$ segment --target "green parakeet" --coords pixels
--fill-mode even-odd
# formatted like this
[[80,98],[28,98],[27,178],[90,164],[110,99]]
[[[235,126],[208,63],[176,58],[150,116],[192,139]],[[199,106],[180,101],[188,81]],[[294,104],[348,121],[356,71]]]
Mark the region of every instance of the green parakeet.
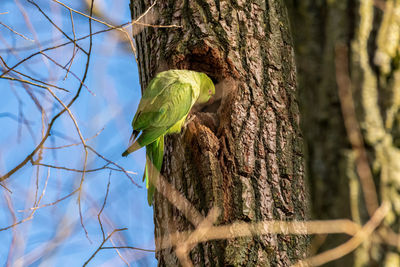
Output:
[[[195,103],[206,103],[215,92],[215,88],[213,82],[206,74],[187,70],[169,70],[158,74],[153,78],[144,92],[135,115],[132,122],[133,131],[131,139],[132,143],[121,156],[126,156],[146,145],[146,165],[143,179],[146,179],[146,186],[148,189],[148,202],[151,206],[155,189],[155,184],[162,166],[164,149],[164,136],[173,133],[179,133],[191,109]],[[141,131],[141,135],[138,136]]]

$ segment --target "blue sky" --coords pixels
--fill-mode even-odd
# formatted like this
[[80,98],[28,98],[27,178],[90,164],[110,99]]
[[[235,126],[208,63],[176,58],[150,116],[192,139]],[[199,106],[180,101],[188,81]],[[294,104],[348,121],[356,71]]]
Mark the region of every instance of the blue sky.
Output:
[[[37,209],[32,219],[8,230],[0,231],[0,265],[8,263],[14,266],[81,266],[101,244],[102,236],[97,217],[104,200],[109,179],[110,183],[108,199],[101,217],[106,235],[116,228],[129,228],[114,235],[112,240],[116,246],[132,246],[154,250],[154,229],[152,208],[147,205],[146,189],[141,180],[144,166],[144,149],[124,158],[120,155],[126,147],[131,133],[130,123],[140,99],[140,89],[137,66],[134,56],[128,45],[122,43],[110,31],[93,37],[93,47],[87,80],[80,96],[70,109],[76,120],[84,138],[92,138],[86,142],[102,155],[130,172],[135,172],[132,177],[141,187],[136,186],[122,172],[105,169],[85,174],[81,204],[83,221],[88,233],[88,239],[81,225],[76,194],[54,205]],[[41,139],[42,129],[55,114],[62,108],[45,89],[23,84],[19,82],[0,79],[0,173],[4,174],[18,164],[31,152]],[[17,221],[28,217],[35,202],[45,189],[40,205],[51,203],[70,193],[80,185],[81,173],[42,166],[33,166],[28,162],[24,167],[9,178],[5,184],[13,193],[0,188],[0,229],[13,224],[13,215]],[[36,7],[26,1],[0,0],[0,21],[17,32],[34,41],[26,40],[0,24],[0,55],[9,67],[35,52],[68,41],[64,36],[51,25]],[[86,58],[82,51],[75,55],[68,77],[64,80],[66,71],[45,56],[37,55],[15,69],[19,72],[66,89],[71,92],[51,88],[63,102],[68,103],[76,92],[83,74]],[[87,266],[126,266],[122,258],[133,266],[155,266],[154,252],[143,252],[120,248],[121,257],[113,250],[101,250]],[[57,149],[44,149],[40,163],[82,170],[85,154],[82,145]],[[44,147],[55,147],[79,143],[79,136],[69,115],[65,113],[55,122],[50,136],[45,143]],[[73,33],[69,11],[57,3],[42,0],[35,1],[66,34],[73,39]],[[106,19],[114,24],[121,24],[130,20],[128,0],[110,1],[96,1],[107,15]],[[61,65],[68,65],[75,47],[71,44],[61,48],[48,51],[46,55]],[[75,33],[77,38],[88,34],[88,20],[81,15],[73,14]],[[103,166],[106,162],[89,151],[87,170]],[[88,12],[79,0],[64,2],[71,7],[86,13]],[[93,21],[93,32],[108,28]],[[77,43],[87,50],[89,43],[86,39]],[[43,108],[45,116],[42,121],[42,114],[39,107]],[[22,77],[14,72],[14,77]],[[1,73],[5,70],[2,64]],[[113,245],[108,241],[107,246]]]

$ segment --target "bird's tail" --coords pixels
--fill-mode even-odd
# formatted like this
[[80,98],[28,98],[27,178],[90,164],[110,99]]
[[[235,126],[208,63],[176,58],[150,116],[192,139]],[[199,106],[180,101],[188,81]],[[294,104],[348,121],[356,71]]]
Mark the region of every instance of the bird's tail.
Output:
[[130,138],[130,143],[134,142],[128,148],[128,149],[123,152],[122,155],[124,157],[128,156],[129,154],[141,148],[142,147],[137,140],[135,142],[135,140],[139,133],[139,131],[135,130],[133,130],[133,132]]
[[143,179],[146,179],[146,186],[148,190],[148,203],[150,206],[152,205],[153,197],[156,188],[156,184],[161,170],[163,160],[164,148],[164,135],[161,136],[151,143],[146,146],[146,165]]

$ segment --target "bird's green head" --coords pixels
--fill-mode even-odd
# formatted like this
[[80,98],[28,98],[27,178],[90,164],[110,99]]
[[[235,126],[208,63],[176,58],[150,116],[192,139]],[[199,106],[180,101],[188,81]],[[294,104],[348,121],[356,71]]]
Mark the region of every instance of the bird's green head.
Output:
[[211,96],[213,96],[215,93],[215,88],[214,84],[210,78],[205,74],[204,73],[200,73],[201,84],[200,87],[200,94],[198,99],[197,102],[202,103],[207,103]]

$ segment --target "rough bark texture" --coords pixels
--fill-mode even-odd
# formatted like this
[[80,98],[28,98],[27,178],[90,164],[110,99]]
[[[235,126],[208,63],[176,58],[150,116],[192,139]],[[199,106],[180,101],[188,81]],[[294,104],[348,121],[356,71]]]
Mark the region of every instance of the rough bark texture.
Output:
[[[384,225],[398,233],[399,227],[399,164],[400,160],[399,139],[399,103],[400,73],[399,69],[400,7],[399,1],[375,1],[369,0],[335,1],[287,0],[292,21],[299,75],[298,76],[302,115],[302,126],[307,146],[307,164],[311,187],[314,218],[322,219],[349,218],[361,224],[369,219],[355,165],[357,154],[352,149],[344,127],[337,87],[335,68],[335,47],[345,44],[348,48],[349,77],[351,80],[354,102],[363,140],[369,155],[369,163],[373,172],[378,193],[381,202],[385,200],[392,203],[392,210],[385,220]],[[329,264],[333,266],[398,266],[400,262],[399,254],[394,247],[370,242],[366,242],[354,252],[356,253]],[[335,235],[328,238],[320,250],[324,250],[343,243],[344,239]]]
[[[217,83],[218,102],[196,113],[194,118],[180,134],[169,136],[166,140],[166,146],[162,174],[205,216],[214,205],[224,210],[217,224],[229,224],[238,220],[250,222],[270,219],[289,220],[302,220],[306,217],[307,196],[305,192],[302,137],[299,128],[299,112],[296,97],[296,74],[291,36],[286,9],[283,1],[271,1],[173,0],[157,2],[154,8],[154,23],[164,25],[176,24],[184,27],[167,29],[155,28],[146,28],[136,37],[141,84],[143,89],[157,72],[167,69],[190,69],[205,72]],[[195,247],[189,255],[196,266],[287,266],[299,259],[305,257],[307,238],[303,236],[292,236],[273,235],[206,242]],[[194,228],[175,207],[160,195],[156,193],[154,206],[155,234],[157,238],[175,232]],[[155,253],[160,266],[179,266],[178,260],[172,248]],[[131,1],[133,19],[143,13],[153,1]]]

